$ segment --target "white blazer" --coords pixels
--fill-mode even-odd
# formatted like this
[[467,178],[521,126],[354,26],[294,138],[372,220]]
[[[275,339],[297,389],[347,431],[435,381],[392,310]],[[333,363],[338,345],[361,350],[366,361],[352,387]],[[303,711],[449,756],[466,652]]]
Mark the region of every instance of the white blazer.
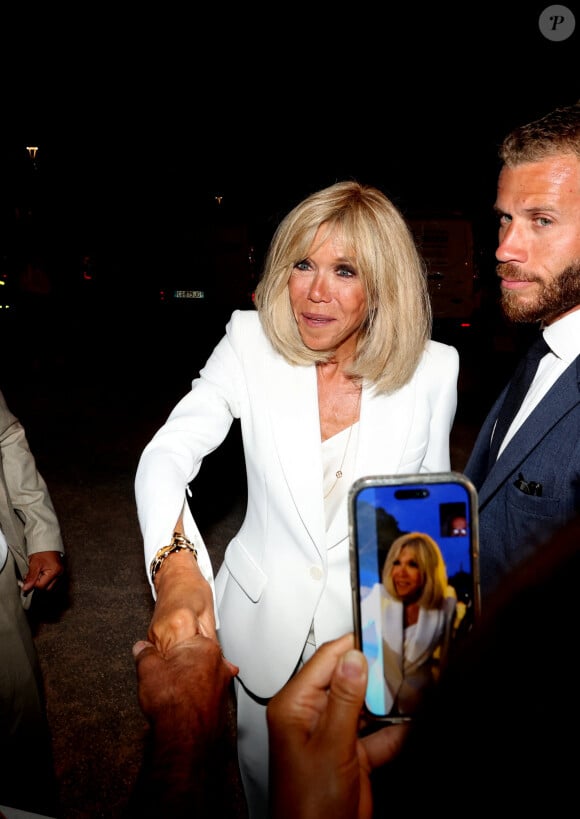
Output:
[[[185,532],[197,545],[199,567],[213,586],[220,641],[226,657],[240,667],[239,680],[258,697],[271,697],[290,678],[299,660],[316,611],[315,632],[317,645],[353,630],[348,553],[348,513],[346,501],[326,532],[323,496],[323,474],[315,366],[291,366],[273,349],[262,329],[257,311],[234,311],[225,332],[187,395],[183,397],[143,451],[138,466],[135,484],[138,518],[142,530],[147,571],[155,552],[170,541],[173,528],[183,507],[188,484],[198,475],[203,458],[223,442],[234,419],[240,419],[248,488],[247,512],[238,533],[232,538],[214,582],[210,559],[187,503],[184,510]],[[452,347],[431,340],[411,381],[393,395],[377,397],[363,384],[354,478],[380,474],[447,471],[450,467],[450,433],[457,405],[458,352]]]
[[396,701],[399,713],[408,714],[416,711],[426,690],[435,680],[433,668],[435,651],[438,647],[440,652],[436,662],[439,668],[446,662],[456,610],[457,599],[453,589],[448,586],[448,593],[439,609],[420,608],[417,622],[411,629],[405,630],[403,602],[389,595],[382,582],[377,582],[361,602],[362,630],[371,648],[369,664],[369,679],[366,696],[367,705],[374,714],[390,715]]

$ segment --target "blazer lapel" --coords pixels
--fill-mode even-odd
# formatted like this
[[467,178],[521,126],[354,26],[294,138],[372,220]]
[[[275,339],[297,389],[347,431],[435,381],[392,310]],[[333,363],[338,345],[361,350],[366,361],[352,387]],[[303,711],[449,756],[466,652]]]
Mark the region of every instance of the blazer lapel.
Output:
[[[297,510],[317,550],[322,553],[348,536],[348,511],[346,503],[333,520],[327,534],[324,515],[322,462],[316,375],[315,367],[289,367],[276,358],[268,371],[268,403],[271,408],[270,419],[274,436],[276,452],[271,455],[278,458]],[[375,474],[398,473],[405,452],[412,422],[416,386],[413,380],[393,395],[376,397],[369,388],[363,387],[354,478]],[[308,481],[304,480],[304,469],[308,470]]]
[[[353,479],[373,475],[398,473],[404,455],[412,422],[415,391],[415,380],[390,396],[376,396],[367,388],[363,388],[360,415],[358,442]],[[345,504],[332,520],[327,536],[329,547],[338,543],[348,536],[348,506]]]
[[[270,416],[276,450],[271,457],[278,458],[283,473],[297,510],[314,544],[320,552],[326,549],[324,511],[322,503],[323,484],[316,374],[315,367],[290,367],[278,359],[269,370],[268,404],[271,409]],[[305,480],[305,469],[308,473],[308,481]]]
[[483,482],[478,493],[479,505],[483,505],[520,465],[567,412],[577,405],[580,398],[579,388],[580,376],[580,357],[568,367],[513,437]]
[[374,396],[370,390],[364,389],[361,407],[361,427],[359,435],[359,443],[355,467],[357,477],[381,474],[389,474],[398,472],[406,449],[412,420],[416,386],[414,379],[394,394],[387,396]]

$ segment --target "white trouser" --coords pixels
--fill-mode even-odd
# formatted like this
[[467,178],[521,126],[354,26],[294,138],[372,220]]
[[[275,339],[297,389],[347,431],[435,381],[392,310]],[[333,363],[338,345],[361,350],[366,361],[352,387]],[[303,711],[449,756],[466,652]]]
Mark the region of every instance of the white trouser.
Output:
[[[248,808],[249,819],[268,819],[268,807],[269,747],[266,714],[267,699],[255,699],[235,678],[235,688],[237,704],[237,744],[239,767]],[[312,628],[298,667],[301,667],[315,651],[314,635]]]

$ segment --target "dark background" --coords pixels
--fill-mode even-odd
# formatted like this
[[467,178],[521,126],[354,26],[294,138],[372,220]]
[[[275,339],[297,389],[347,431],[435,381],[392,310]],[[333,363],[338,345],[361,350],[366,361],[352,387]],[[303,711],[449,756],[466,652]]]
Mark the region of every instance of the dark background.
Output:
[[2,201],[6,212],[30,194],[23,182],[24,145],[39,145],[38,169],[42,174],[42,212],[53,244],[70,251],[76,243],[98,250],[103,259],[125,254],[121,277],[150,278],[187,248],[193,266],[200,222],[218,192],[227,206],[252,226],[258,246],[264,245],[280,217],[307,192],[350,176],[380,186],[403,210],[448,209],[474,216],[484,245],[494,244],[488,221],[495,193],[496,148],[504,133],[515,125],[579,98],[578,45],[580,14],[576,3],[567,3],[576,16],[577,29],[565,42],[548,41],[539,30],[538,17],[548,4],[481,3],[458,9],[452,4],[385,6],[361,3],[343,8],[296,5],[276,13],[246,7],[205,9],[200,16],[172,3],[146,10],[142,5],[90,6],[82,17],[45,7],[23,12],[21,24],[6,25],[4,35],[11,48],[3,78]]
[[[380,186],[406,214],[462,213],[473,221],[480,281],[494,288],[496,222],[492,212],[497,172],[497,147],[507,129],[580,98],[578,63],[579,8],[571,2],[578,26],[569,39],[555,43],[542,35],[537,22],[546,4],[485,3],[459,9],[449,4],[420,6],[293,7],[279,11],[214,8],[198,16],[170,3],[161,8],[88,6],[82,17],[45,7],[25,11],[6,26],[0,152],[1,273],[7,271],[14,281],[37,252],[50,279],[51,299],[29,298],[19,317],[34,315],[38,332],[30,344],[37,348],[47,323],[60,349],[81,338],[83,360],[108,354],[110,363],[147,361],[151,354],[174,360],[175,347],[196,351],[200,363],[220,336],[232,308],[249,306],[264,251],[280,218],[308,193],[346,177]],[[177,316],[159,315],[160,294],[178,287],[204,289],[206,301]],[[216,244],[251,248],[251,265],[226,255],[219,274],[213,268]],[[39,148],[35,163],[26,153],[28,144]],[[90,284],[83,277],[87,258],[92,269]],[[59,356],[48,349],[43,358]]]
[[[537,27],[544,4],[473,4],[469,6],[306,6],[211,8],[100,3],[60,10],[52,6],[12,8],[2,27],[2,94],[0,100],[0,274],[16,284],[27,264],[38,261],[48,279],[48,291],[13,290],[15,311],[0,314],[1,390],[24,425],[60,518],[67,554],[67,580],[53,598],[37,598],[32,614],[46,685],[65,819],[121,818],[141,761],[145,724],[137,704],[131,645],[145,634],[153,604],[145,573],[132,490],[139,453],[195,376],[234,306],[246,306],[262,253],[279,219],[307,193],[349,176],[380,186],[407,214],[417,211],[463,213],[473,219],[481,276],[493,281],[495,225],[491,210],[495,195],[497,146],[507,129],[579,98],[578,29],[566,42],[547,42]],[[206,460],[196,486],[199,520],[217,570],[224,548],[243,515],[244,478],[235,437]],[[493,361],[461,355],[458,414],[452,436],[452,466],[462,470],[481,418],[512,361],[500,352]],[[167,310],[159,292],[174,285],[207,288],[208,299]],[[229,244],[255,249],[251,265],[228,264]],[[229,815],[244,815],[235,771],[222,795],[235,804]],[[212,288],[216,248],[223,261],[222,279]],[[26,152],[27,145],[40,147],[34,163]],[[580,26],[580,10],[569,2]]]

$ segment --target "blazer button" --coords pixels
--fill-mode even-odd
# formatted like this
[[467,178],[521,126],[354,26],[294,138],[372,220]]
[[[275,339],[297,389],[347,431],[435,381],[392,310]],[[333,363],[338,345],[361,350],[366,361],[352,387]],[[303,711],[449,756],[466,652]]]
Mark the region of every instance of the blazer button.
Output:
[[318,566],[311,566],[310,571],[310,575],[313,580],[319,581],[323,578],[323,573],[322,569]]

